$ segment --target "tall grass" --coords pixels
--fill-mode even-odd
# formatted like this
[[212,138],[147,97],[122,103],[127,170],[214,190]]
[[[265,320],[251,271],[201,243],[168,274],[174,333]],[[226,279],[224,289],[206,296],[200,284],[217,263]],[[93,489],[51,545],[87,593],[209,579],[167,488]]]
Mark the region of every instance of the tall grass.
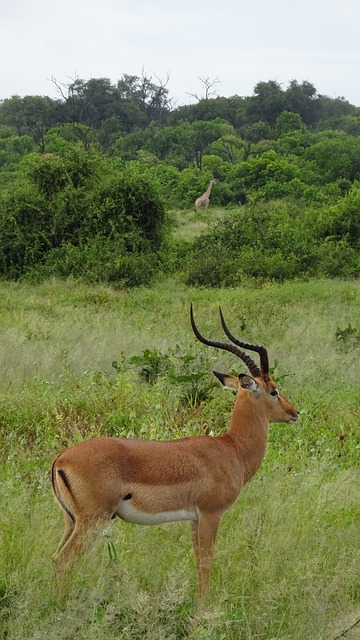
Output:
[[[316,281],[217,291],[184,288],[169,280],[152,289],[125,291],[86,286],[73,281],[38,284],[1,283],[0,380],[0,638],[8,640],[55,638],[86,638],[163,639],[298,640],[333,638],[360,619],[360,482],[359,373],[360,287],[358,282]],[[51,458],[62,448],[89,436],[101,434],[157,438],[171,438],[206,432],[219,433],[227,429],[234,397],[217,388],[200,407],[181,404],[181,385],[171,384],[166,372],[152,386],[142,383],[130,358],[152,348],[172,358],[175,351],[196,354],[206,368],[228,371],[239,365],[230,355],[197,345],[189,325],[189,302],[193,301],[196,319],[205,336],[223,339],[217,308],[221,304],[230,329],[247,340],[266,343],[280,388],[301,409],[301,425],[272,425],[267,454],[261,469],[225,517],[218,538],[208,607],[200,614],[195,607],[196,576],[187,523],[145,528],[114,521],[92,550],[75,567],[69,599],[61,609],[57,603],[50,559],[61,537],[62,517],[52,498],[49,477]],[[345,636],[357,638],[360,624]]]

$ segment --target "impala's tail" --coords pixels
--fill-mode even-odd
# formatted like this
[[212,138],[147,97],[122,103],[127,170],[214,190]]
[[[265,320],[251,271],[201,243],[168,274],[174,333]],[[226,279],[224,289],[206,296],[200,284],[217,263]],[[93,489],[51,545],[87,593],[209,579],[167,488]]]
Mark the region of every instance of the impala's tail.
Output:
[[75,499],[71,487],[69,480],[64,470],[56,468],[57,457],[53,462],[51,474],[52,485],[55,497],[60,505],[73,521],[75,522],[75,517],[66,499],[64,494],[67,492],[70,496],[72,501],[75,502]]

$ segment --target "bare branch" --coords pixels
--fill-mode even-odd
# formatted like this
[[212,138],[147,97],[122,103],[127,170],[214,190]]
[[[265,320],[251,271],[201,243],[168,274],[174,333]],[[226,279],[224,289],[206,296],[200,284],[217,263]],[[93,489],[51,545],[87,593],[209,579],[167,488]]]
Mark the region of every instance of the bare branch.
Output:
[[69,83],[60,82],[53,76],[51,76],[51,81],[55,86],[58,92],[64,101],[68,101],[74,92],[74,87],[81,82],[82,82],[76,73],[74,78],[68,77]]
[[221,83],[217,77],[211,80],[209,77],[204,77],[198,76],[199,80],[202,82],[204,91],[205,91],[204,95],[200,96],[200,95],[194,92],[185,92],[189,95],[196,98],[199,101],[204,99],[207,100],[211,97],[218,96],[217,92],[213,88],[214,86]]

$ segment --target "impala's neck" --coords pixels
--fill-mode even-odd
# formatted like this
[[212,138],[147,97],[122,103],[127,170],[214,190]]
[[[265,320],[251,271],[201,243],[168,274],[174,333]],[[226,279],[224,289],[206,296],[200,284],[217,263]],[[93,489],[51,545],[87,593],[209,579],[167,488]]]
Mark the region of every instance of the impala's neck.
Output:
[[228,435],[234,444],[245,469],[244,474],[244,481],[248,482],[255,473],[261,464],[266,450],[269,422],[265,414],[262,412],[258,402],[247,392],[240,393],[234,406],[230,427]]

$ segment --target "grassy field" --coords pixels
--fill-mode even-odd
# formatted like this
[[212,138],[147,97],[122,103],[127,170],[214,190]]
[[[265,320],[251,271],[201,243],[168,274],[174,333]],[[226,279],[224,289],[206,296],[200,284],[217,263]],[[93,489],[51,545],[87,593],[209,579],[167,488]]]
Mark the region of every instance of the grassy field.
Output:
[[197,213],[193,210],[177,210],[172,212],[171,216],[174,226],[176,239],[191,242],[202,232],[208,230],[210,224],[222,219],[225,214],[223,209],[216,207],[210,207],[207,213],[204,209],[200,209]]
[[[150,289],[119,291],[106,287],[54,281],[39,285],[0,283],[1,314],[0,349],[1,374],[0,379],[0,638],[8,640],[63,639],[129,639],[331,640],[343,633],[350,640],[360,636],[360,549],[360,397],[359,374],[360,336],[360,282],[315,281],[226,290],[189,289],[167,280]],[[272,425],[267,454],[262,467],[223,520],[218,538],[208,606],[200,615],[195,607],[196,575],[187,523],[180,523],[146,528],[116,521],[74,569],[68,601],[61,607],[57,604],[50,558],[61,538],[62,516],[52,497],[49,474],[52,457],[64,447],[91,436],[101,434],[163,439],[208,432],[219,433],[227,429],[234,397],[220,388],[209,389],[212,368],[227,372],[240,364],[229,355],[197,344],[189,324],[189,302],[193,302],[197,323],[205,335],[223,340],[217,305],[221,305],[230,328],[245,339],[266,344],[279,387],[301,411],[300,425]],[[199,407],[184,399],[184,385],[168,372],[183,374],[190,353],[192,371],[209,372],[199,383],[205,399]],[[154,385],[143,382],[144,364],[154,372]]]

